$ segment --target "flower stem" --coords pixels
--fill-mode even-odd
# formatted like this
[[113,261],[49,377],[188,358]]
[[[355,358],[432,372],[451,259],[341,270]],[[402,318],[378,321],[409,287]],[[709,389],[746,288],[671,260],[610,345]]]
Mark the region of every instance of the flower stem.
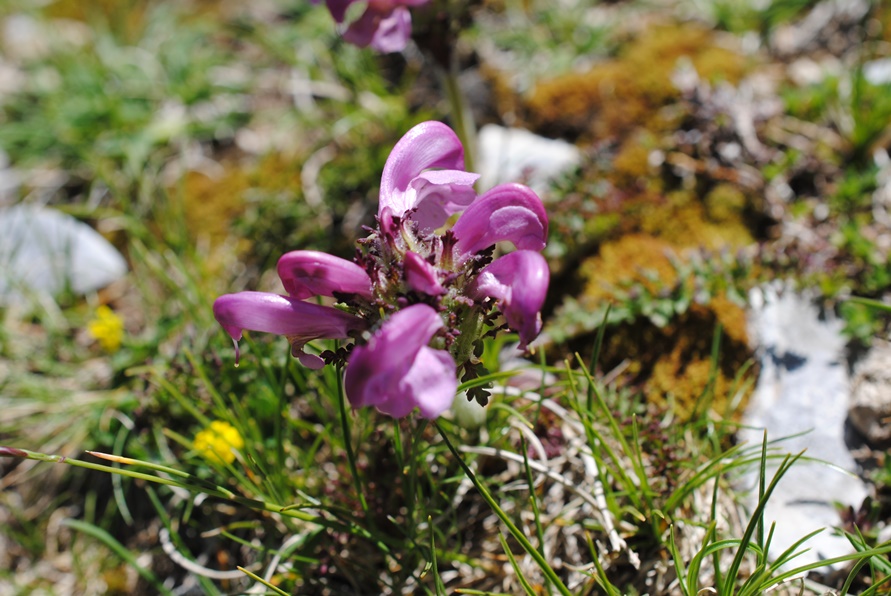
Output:
[[557,575],[553,568],[548,564],[544,557],[529,541],[525,535],[510,519],[504,511],[497,503],[488,490],[479,480],[470,468],[464,461],[460,454],[450,441],[444,430],[437,421],[433,421],[448,448],[456,459],[468,477],[492,510],[506,526],[512,535],[529,555],[534,559],[544,574],[563,596],[572,596],[572,592],[567,588]]
[[343,380],[342,367],[338,366],[336,370],[337,381],[337,397],[339,406],[344,446],[346,453],[358,498],[363,511],[367,516],[369,511],[361,480],[356,463],[355,454],[352,447],[350,428],[348,418],[348,412],[346,406],[346,397],[343,386]]
[[285,470],[284,438],[284,431],[286,411],[286,403],[287,397],[284,389],[286,382],[289,364],[287,357],[283,366],[278,386],[278,405],[274,421],[274,432],[276,452],[276,462],[278,470]]
[[465,171],[476,172],[475,167],[477,147],[477,138],[475,125],[472,112],[469,107],[461,90],[458,79],[459,70],[457,57],[453,51],[449,61],[449,69],[439,68],[440,77],[450,109],[453,128],[464,146],[465,152]]

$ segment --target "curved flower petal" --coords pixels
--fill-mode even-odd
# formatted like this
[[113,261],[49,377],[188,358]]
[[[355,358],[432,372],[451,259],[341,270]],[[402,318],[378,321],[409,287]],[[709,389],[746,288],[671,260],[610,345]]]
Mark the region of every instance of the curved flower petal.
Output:
[[404,258],[404,274],[407,285],[413,290],[431,296],[438,296],[444,294],[445,290],[437,279],[435,268],[414,252],[407,251]]
[[[395,418],[405,417],[417,406],[425,419],[436,419],[451,406],[458,386],[455,361],[447,351],[430,348],[425,346],[420,349],[414,361],[402,380],[400,392],[377,405],[378,410]],[[412,399],[405,399],[404,395],[411,395]]]
[[548,231],[548,218],[540,198],[528,187],[518,184],[502,184],[489,190],[466,209],[452,228],[456,241],[455,248],[459,262],[476,253],[500,241],[511,241],[518,249],[540,251],[545,247]]
[[455,364],[448,352],[431,349],[427,345],[437,331],[444,326],[434,308],[424,304],[415,304],[393,314],[365,345],[357,345],[350,356],[344,380],[347,395],[353,407],[374,406],[394,417],[404,416],[419,406],[424,417],[436,417],[451,404],[457,384]]
[[[326,5],[334,20],[338,23],[342,23],[344,19],[349,6],[357,0],[326,0]],[[313,3],[317,3],[319,0],[313,0]]]
[[318,251],[300,250],[286,253],[278,261],[277,269],[286,291],[292,298],[303,299],[315,296],[333,296],[337,293],[342,294],[355,294],[367,298],[372,298],[371,281],[365,270],[356,263]]
[[541,312],[546,296],[549,280],[549,271],[546,259],[536,251],[520,250],[498,258],[479,272],[473,291],[477,298],[491,297],[496,300],[510,328],[520,334],[520,349],[525,349],[527,345],[537,337],[541,329]]
[[387,10],[379,10],[370,4],[361,17],[352,23],[344,33],[343,38],[350,43],[362,47],[370,47],[375,50],[384,53],[402,52],[411,36],[411,15],[406,7],[397,7]]
[[[364,329],[367,324],[363,319],[337,309],[271,293],[247,291],[220,296],[213,304],[214,317],[235,342],[241,338],[243,330],[261,331],[287,336],[292,345],[292,352],[306,365],[317,364],[312,358],[303,358],[303,346],[310,340],[322,338],[347,338],[352,332]],[[236,342],[236,362],[238,357]]]
[[414,192],[414,198],[410,200],[417,209],[410,218],[417,222],[422,231],[428,231],[442,226],[452,214],[461,212],[476,199],[477,195],[474,186],[480,175],[453,170],[436,170],[422,173],[412,180],[406,193],[406,197],[410,197]]
[[[406,133],[394,147],[387,160],[382,176],[378,216],[382,217],[388,207],[394,216],[401,216],[417,206],[424,214],[420,225],[425,228],[435,228],[443,224],[450,214],[459,211],[476,197],[471,185],[478,179],[478,175],[464,172],[464,150],[456,134],[445,124],[435,121],[428,121],[415,126]],[[439,205],[439,209],[421,206],[427,199]],[[432,168],[440,168],[439,172],[424,172]]]

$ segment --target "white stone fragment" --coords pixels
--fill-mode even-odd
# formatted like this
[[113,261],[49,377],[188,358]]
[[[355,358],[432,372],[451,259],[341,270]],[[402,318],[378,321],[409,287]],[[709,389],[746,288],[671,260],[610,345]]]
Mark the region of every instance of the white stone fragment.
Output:
[[[842,524],[836,503],[858,509],[868,492],[866,484],[853,473],[856,465],[844,438],[849,396],[849,380],[843,352],[845,345],[841,321],[832,316],[821,316],[811,299],[777,285],[756,289],[751,297],[750,332],[760,356],[761,374],[743,420],[745,427],[738,438],[751,445],[760,445],[765,428],[770,442],[789,436],[778,445],[783,451],[794,454],[806,449],[805,456],[827,462],[832,465],[799,461],[786,473],[769,500],[764,515],[765,527],[776,521],[776,531],[770,547],[770,555],[774,558],[813,530],[826,529],[805,544],[810,550],[791,563],[797,566],[851,553],[853,548],[846,539],[833,535],[832,528]],[[750,509],[754,508],[757,497],[757,474],[757,469],[744,480],[748,487],[755,487],[749,498]],[[775,462],[768,470],[768,481],[777,467]]]
[[510,182],[523,182],[540,194],[547,190],[549,182],[580,163],[582,156],[581,151],[575,146],[565,141],[545,138],[523,129],[507,128],[492,124],[487,124],[479,132],[479,156],[477,170],[481,175],[480,190],[486,190],[498,184]]
[[128,269],[125,259],[110,243],[89,226],[68,215],[53,209],[27,205],[19,205],[0,209],[0,304],[20,303],[28,299],[29,295],[38,294],[54,296],[67,289],[81,295],[97,290],[124,276]]
[[891,83],[891,58],[883,58],[870,61],[863,65],[863,75],[867,82],[873,85],[882,85]]

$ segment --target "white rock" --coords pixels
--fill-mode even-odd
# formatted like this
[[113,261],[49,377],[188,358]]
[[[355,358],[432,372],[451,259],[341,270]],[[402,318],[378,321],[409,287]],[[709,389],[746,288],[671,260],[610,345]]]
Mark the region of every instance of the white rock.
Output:
[[53,209],[24,205],[0,209],[0,304],[21,303],[31,294],[56,295],[66,289],[81,294],[97,290],[124,276],[127,271],[127,264],[121,254],[106,240],[89,226],[68,215]]
[[[751,445],[760,445],[765,428],[769,441],[790,437],[778,444],[783,452],[794,453],[806,450],[805,456],[827,462],[838,468],[823,464],[799,461],[785,474],[768,502],[764,517],[766,527],[776,521],[776,530],[769,553],[775,557],[813,530],[826,529],[804,545],[811,550],[791,562],[796,566],[850,553],[852,548],[846,539],[832,535],[832,528],[842,524],[835,503],[858,508],[868,493],[866,484],[852,473],[857,468],[844,440],[844,427],[848,409],[849,380],[843,356],[845,341],[841,334],[842,322],[832,317],[822,317],[811,300],[789,290],[769,286],[755,291],[751,297],[750,334],[756,341],[761,363],[761,374],[743,420],[745,427],[740,433],[740,439]],[[757,487],[756,471],[746,478],[747,487]],[[755,507],[756,489],[749,497],[750,509]],[[776,466],[775,462],[767,474],[771,478]]]
[[44,28],[38,20],[31,16],[24,14],[13,14],[0,22],[0,30],[3,48],[8,56],[20,60],[37,59],[46,55],[50,47],[50,42]]
[[540,194],[547,190],[548,183],[561,174],[578,165],[581,161],[582,155],[579,149],[566,141],[545,138],[523,129],[505,128],[491,123],[482,127],[478,135],[479,155],[477,169],[481,175],[480,188],[486,190],[498,184],[521,181]]
[[863,65],[863,76],[871,85],[882,85],[891,83],[891,58],[883,58],[870,61]]

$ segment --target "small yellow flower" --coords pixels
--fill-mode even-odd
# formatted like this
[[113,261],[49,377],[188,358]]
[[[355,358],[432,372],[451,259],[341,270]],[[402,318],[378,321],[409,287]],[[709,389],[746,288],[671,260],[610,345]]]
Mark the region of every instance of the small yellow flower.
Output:
[[197,433],[192,447],[201,455],[208,460],[230,464],[236,459],[233,450],[241,450],[244,446],[244,441],[236,428],[224,421],[214,421],[205,429]]
[[103,349],[109,352],[116,352],[120,347],[123,339],[124,329],[123,320],[112,309],[105,305],[97,307],[95,318],[88,323],[88,331],[91,336],[100,343]]

